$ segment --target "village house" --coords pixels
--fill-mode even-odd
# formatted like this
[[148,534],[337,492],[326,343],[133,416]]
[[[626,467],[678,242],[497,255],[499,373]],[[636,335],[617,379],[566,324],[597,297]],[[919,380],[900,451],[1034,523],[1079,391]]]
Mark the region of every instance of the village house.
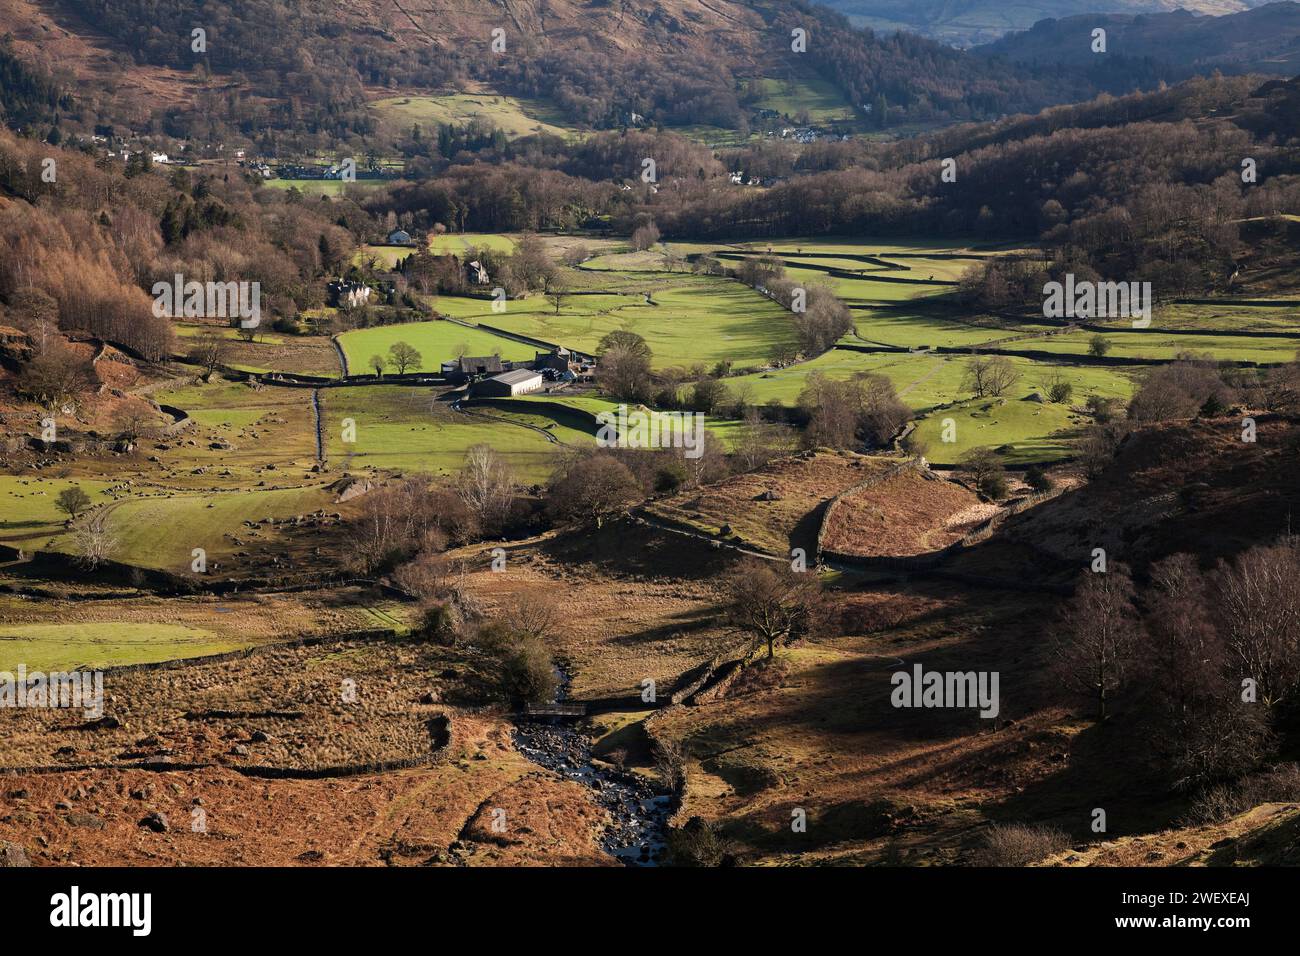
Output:
[[466,279],[472,285],[486,285],[490,284],[490,277],[486,269],[480,261],[471,261],[466,264]]
[[387,244],[392,245],[413,245],[412,236],[407,232],[398,228],[389,233],[387,237]]
[[329,304],[335,307],[344,308],[355,308],[368,303],[373,290],[368,285],[342,280],[333,280],[327,286]]

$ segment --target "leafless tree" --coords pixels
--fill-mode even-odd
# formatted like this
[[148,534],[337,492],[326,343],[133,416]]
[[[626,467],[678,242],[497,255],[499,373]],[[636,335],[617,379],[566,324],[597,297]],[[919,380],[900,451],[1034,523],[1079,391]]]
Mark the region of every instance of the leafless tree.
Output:
[[541,591],[534,591],[515,598],[505,604],[500,613],[501,619],[514,631],[544,640],[554,636],[561,620],[561,609],[558,600],[551,594]]
[[1239,677],[1256,680],[1260,703],[1270,708],[1288,698],[1300,683],[1300,581],[1300,538],[1289,538],[1276,545],[1253,548],[1243,553],[1231,564],[1220,564],[1213,577],[1213,602],[1220,631],[1236,663]]
[[786,564],[751,558],[741,563],[727,579],[726,588],[727,597],[726,618],[732,625],[751,639],[750,655],[762,644],[766,644],[768,660],[773,659],[775,646],[778,642],[794,640],[814,633],[825,624],[827,611],[820,582],[815,573],[795,571]]
[[90,516],[73,528],[73,542],[80,563],[89,570],[93,570],[111,557],[118,547],[119,540],[116,534],[108,526],[107,515],[101,512]]
[[638,251],[644,251],[654,246],[660,240],[660,232],[652,223],[638,228],[632,233],[632,246]]
[[467,450],[465,462],[457,478],[456,487],[461,498],[477,518],[484,529],[498,530],[507,518],[518,487],[514,474],[502,457],[487,444],[478,444]]
[[552,515],[561,520],[594,523],[599,529],[607,517],[617,513],[642,496],[641,486],[625,464],[607,455],[597,454],[573,459],[563,463],[557,469],[547,490],[547,506]]
[[1125,682],[1133,665],[1139,630],[1133,604],[1134,589],[1128,568],[1116,563],[1108,572],[1085,572],[1073,596],[1064,608],[1060,630],[1052,643],[1059,676],[1068,687],[1089,697],[1097,704],[1097,720],[1106,720],[1108,703]]
[[218,367],[225,362],[229,352],[229,343],[219,331],[209,330],[199,335],[195,340],[187,355],[188,360],[202,369],[202,381],[207,382]]
[[399,375],[403,374],[419,365],[422,360],[421,353],[409,344],[403,341],[399,341],[390,346],[389,357],[392,364],[397,370]]
[[967,362],[963,386],[978,398],[1000,396],[1016,384],[1021,376],[1012,363],[1006,356],[974,356]]
[[1207,583],[1193,555],[1175,554],[1151,566],[1152,586],[1144,596],[1146,637],[1140,662],[1142,682],[1150,715],[1152,747],[1175,787],[1186,788],[1238,776],[1254,768],[1266,753],[1270,741],[1265,707],[1242,702],[1236,662],[1216,627],[1207,592]]
[[51,339],[46,346],[21,368],[16,385],[19,393],[50,409],[55,409],[74,403],[80,395],[94,387],[97,382],[90,362],[58,339]]

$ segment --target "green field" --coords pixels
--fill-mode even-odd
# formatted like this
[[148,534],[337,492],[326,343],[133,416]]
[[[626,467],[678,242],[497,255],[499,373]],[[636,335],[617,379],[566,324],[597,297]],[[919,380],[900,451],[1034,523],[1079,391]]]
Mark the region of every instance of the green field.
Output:
[[[430,235],[428,244],[431,251],[438,255],[454,254],[460,256],[481,248],[488,248],[503,254],[512,254],[515,247],[515,238],[500,234],[466,233],[445,233],[440,235]],[[413,247],[381,244],[368,244],[360,247],[354,258],[359,263],[371,258],[378,260],[387,269],[395,269],[399,261],[414,253]]]
[[49,625],[27,624],[0,624],[0,670],[14,671],[20,663],[30,671],[70,670],[153,662],[210,655],[243,648],[247,644],[220,637],[206,630],[173,624],[107,623]]
[[[590,444],[595,438],[540,411],[537,415],[482,409],[494,419],[454,412],[428,388],[377,385],[333,390],[324,396],[326,445],[330,462],[340,469],[351,470],[370,467],[445,476],[455,474],[462,467],[467,449],[485,443],[504,456],[521,481],[543,482],[553,469],[556,456],[565,449],[525,423],[549,432],[559,443]],[[355,421],[355,444],[343,443],[343,419]]]
[[[126,499],[109,507],[109,527],[119,542],[113,558],[132,564],[179,573],[189,573],[193,548],[203,548],[210,564],[214,558],[230,564],[239,562],[234,553],[241,550],[257,551],[266,544],[266,537],[253,537],[242,526],[245,521],[259,521],[265,517],[286,518],[331,506],[334,494],[320,486],[274,490],[256,488],[218,493],[167,493],[165,497],[143,496]],[[233,543],[231,536],[250,535],[243,545]],[[236,567],[227,567],[225,571],[238,571]]]
[[[377,354],[387,357],[388,350],[395,342],[407,342],[421,354],[421,367],[412,371],[438,372],[442,362],[454,361],[459,355],[480,356],[499,354],[504,359],[512,361],[532,360],[538,352],[536,348],[489,332],[447,321],[434,321],[375,327],[340,334],[338,341],[347,357],[349,372],[353,374],[369,374],[373,371],[368,364],[370,357]],[[482,307],[491,305],[488,300],[469,300]],[[448,301],[450,296],[432,300],[439,306]],[[458,306],[466,300],[456,300]]]
[[1109,346],[1106,356],[1158,360],[1173,359],[1184,353],[1209,354],[1218,360],[1255,362],[1262,364],[1278,364],[1292,361],[1300,349],[1300,331],[1292,338],[1268,338],[1224,335],[1200,336],[1193,333],[1177,334],[1130,332],[1115,332],[1097,333],[1082,331],[1007,344],[1009,348],[1026,348],[1064,354],[1086,354],[1095,334],[1102,334]]
[[466,252],[482,248],[488,248],[501,253],[512,253],[516,243],[515,237],[499,234],[475,233],[445,233],[429,237],[429,246],[431,251],[437,254],[453,254],[462,255]]
[[[185,454],[181,464],[208,466],[219,464],[225,469],[256,468],[271,462],[281,465],[300,460],[313,460],[315,456],[314,421],[310,390],[265,386],[259,388],[215,376],[209,383],[156,391],[153,396],[156,400],[186,410],[199,427],[185,432],[177,449]],[[218,439],[231,443],[234,448],[214,450],[206,447],[206,442]],[[181,446],[188,441],[195,441],[195,446]]]
[[308,196],[344,196],[347,190],[363,190],[376,188],[386,184],[387,180],[375,179],[360,179],[350,183],[339,180],[307,179],[285,179],[278,178],[264,181],[265,187],[286,191],[295,188],[301,193]]
[[845,121],[854,119],[853,107],[835,85],[818,77],[800,77],[788,82],[772,78],[765,78],[760,81],[763,96],[754,104],[757,108],[773,110],[792,119],[801,111],[806,110],[812,124],[823,124],[835,121]]
[[545,101],[490,94],[457,93],[436,96],[405,96],[382,98],[367,105],[388,127],[408,131],[415,123],[421,126],[425,136],[436,136],[438,124],[464,125],[475,119],[487,122],[513,138],[542,132],[565,137],[572,132],[563,125],[563,117]]
[[[977,325],[919,314],[880,310],[855,312],[857,338],[865,342],[912,349],[931,347],[966,347],[990,343],[1016,336],[1049,330],[1049,326],[1020,325],[1008,328]],[[1007,343],[1008,348],[1036,348],[1041,339],[1031,339],[1015,343]]]
[[655,304],[648,304],[642,295],[587,295],[566,297],[557,316],[553,304],[539,295],[508,302],[504,312],[493,313],[490,301],[440,296],[436,305],[440,311],[468,321],[486,323],[506,330],[581,351],[592,352],[607,333],[621,328],[641,335],[651,347],[654,367],[708,365],[728,359],[738,366],[763,365],[776,345],[795,341],[789,313],[759,294],[733,281],[703,276],[673,275],[666,287],[652,293]]
[[[1042,404],[1021,397],[997,399],[971,399],[951,408],[936,410],[918,422],[915,434],[924,444],[926,456],[931,463],[952,465],[957,463],[965,452],[974,447],[987,446],[997,449],[1009,465],[1052,461],[1066,456],[1072,452],[1070,441],[1091,420],[1089,416],[1072,412],[1066,405]],[[953,435],[954,442],[943,442],[944,433]],[[952,422],[952,429],[944,429],[948,420]]]
[[1295,332],[1300,336],[1300,299],[1292,307],[1265,307],[1237,305],[1229,303],[1212,305],[1172,304],[1158,307],[1152,319],[1152,327],[1185,330],[1277,331]]
[[0,542],[13,547],[38,548],[50,537],[62,534],[67,515],[57,509],[55,502],[61,491],[74,485],[79,486],[90,498],[93,506],[112,500],[105,493],[105,489],[112,486],[111,482],[76,478],[54,479],[0,476]]

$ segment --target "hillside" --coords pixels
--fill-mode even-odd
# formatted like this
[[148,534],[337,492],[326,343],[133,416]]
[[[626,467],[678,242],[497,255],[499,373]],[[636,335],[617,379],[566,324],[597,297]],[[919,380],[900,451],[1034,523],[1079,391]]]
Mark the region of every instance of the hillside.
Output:
[[[1133,81],[1177,81],[1192,75],[1218,70],[1228,73],[1294,74],[1300,61],[1300,5],[1289,0],[1222,16],[1198,16],[1186,9],[1141,15],[1122,13],[1099,15],[1093,13],[1039,21],[1031,28],[974,49],[975,54],[1028,65],[1054,63],[1073,66],[1113,93],[1132,87]],[[1091,50],[1091,32],[1099,27],[1106,30],[1106,53]]]
[[854,24],[880,31],[905,30],[961,47],[991,42],[1010,32],[1027,29],[1039,20],[1089,14],[1152,14],[1180,9],[1203,15],[1220,15],[1238,12],[1260,5],[1261,0],[1036,0],[1010,5],[997,0],[838,0],[827,0],[827,5],[847,15]]
[[[795,114],[804,107],[843,117],[865,116],[857,107],[884,99],[897,122],[932,122],[1027,110],[1085,95],[1087,89],[981,61],[920,37],[883,39],[858,31],[828,8],[767,0],[678,0],[609,4],[584,0],[512,3],[503,9],[457,0],[354,0],[329,7],[329,15],[299,0],[258,0],[233,6],[186,0],[68,3],[57,0],[0,0],[0,37],[11,33],[14,52],[25,61],[55,68],[64,87],[80,95],[65,121],[99,119],[137,126],[160,105],[169,108],[169,133],[262,135],[267,127],[363,136],[375,133],[375,118],[365,104],[399,94],[492,93],[519,98],[550,119],[578,129],[659,123],[746,130],[762,112]],[[791,31],[799,27],[810,37],[806,53],[792,53]],[[206,30],[197,53],[191,30]],[[773,95],[778,87],[795,93],[794,99]],[[496,29],[505,49],[492,47]]]

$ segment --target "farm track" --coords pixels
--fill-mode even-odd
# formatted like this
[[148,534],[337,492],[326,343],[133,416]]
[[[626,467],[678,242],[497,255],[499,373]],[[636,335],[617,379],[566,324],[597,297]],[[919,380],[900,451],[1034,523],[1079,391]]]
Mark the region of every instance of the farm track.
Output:
[[457,400],[451,404],[452,410],[464,415],[516,426],[533,431],[543,436],[549,443],[566,447],[570,447],[556,438],[554,434],[540,427],[523,422],[519,422],[478,411],[470,411],[461,406],[461,401]]

